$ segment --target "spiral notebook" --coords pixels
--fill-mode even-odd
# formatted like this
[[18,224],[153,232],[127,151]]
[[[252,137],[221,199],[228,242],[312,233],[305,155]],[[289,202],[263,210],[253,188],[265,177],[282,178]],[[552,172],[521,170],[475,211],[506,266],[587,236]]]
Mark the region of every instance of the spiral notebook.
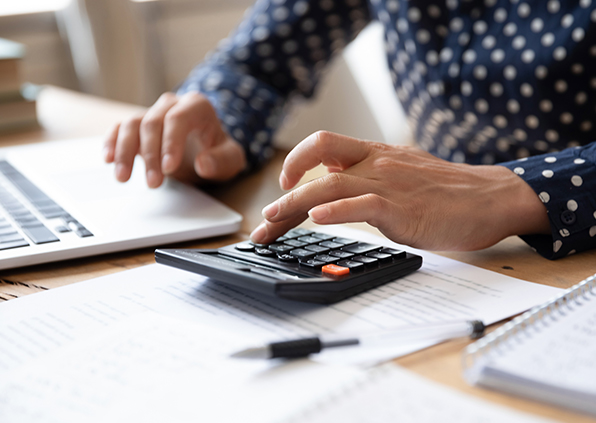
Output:
[[568,408],[596,416],[596,275],[593,275],[552,300],[525,313],[467,348],[463,357],[466,378],[468,382]]

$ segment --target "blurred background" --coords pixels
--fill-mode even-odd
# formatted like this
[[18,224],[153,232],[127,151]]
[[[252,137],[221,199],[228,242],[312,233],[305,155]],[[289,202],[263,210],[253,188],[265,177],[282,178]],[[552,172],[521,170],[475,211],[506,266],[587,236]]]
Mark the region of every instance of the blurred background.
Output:
[[[21,80],[37,84],[49,84],[124,102],[147,106],[151,105],[163,91],[172,90],[205,55],[238,24],[252,0],[20,0],[0,2],[0,37],[24,44],[26,52],[21,65]],[[408,143],[410,136],[402,110],[395,96],[385,61],[381,26],[372,23],[331,65],[315,100],[298,106],[287,119],[277,138],[278,146],[289,149],[307,135],[320,128],[360,138],[395,143]]]

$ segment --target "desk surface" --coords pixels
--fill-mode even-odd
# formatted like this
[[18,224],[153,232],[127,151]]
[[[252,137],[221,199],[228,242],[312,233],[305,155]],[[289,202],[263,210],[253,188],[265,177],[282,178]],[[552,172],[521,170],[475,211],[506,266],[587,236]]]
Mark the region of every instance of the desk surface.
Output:
[[[97,98],[57,88],[49,87],[42,92],[38,102],[38,113],[43,130],[0,136],[1,145],[90,136],[102,136],[111,125],[128,117],[143,112],[142,108]],[[562,288],[567,288],[595,273],[596,251],[575,255],[554,262],[543,259],[517,238],[513,237],[483,251],[462,253],[458,252],[440,253],[448,257],[517,278]],[[77,282],[154,262],[152,248],[132,251],[0,272],[0,302],[24,295]],[[469,341],[461,340],[448,342],[396,360],[402,366],[431,379],[475,396],[520,410],[566,422],[586,422],[596,423],[596,419],[573,413],[557,408],[470,386],[465,383],[461,375],[461,351]],[[283,194],[276,181],[284,158],[284,152],[278,152],[269,165],[261,171],[237,183],[210,189],[209,193],[245,216],[240,234],[183,244],[180,246],[208,248],[216,247],[247,238],[249,233],[261,220],[260,212],[261,208]],[[305,180],[321,175],[319,169],[306,175]],[[377,233],[376,229],[361,225],[351,225],[359,228]]]

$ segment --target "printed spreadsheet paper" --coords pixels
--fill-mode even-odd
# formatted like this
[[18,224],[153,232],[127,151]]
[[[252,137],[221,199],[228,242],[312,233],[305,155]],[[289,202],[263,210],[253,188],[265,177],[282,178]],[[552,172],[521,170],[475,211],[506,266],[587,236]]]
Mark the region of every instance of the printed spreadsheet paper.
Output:
[[331,422],[352,423],[503,423],[555,423],[553,421],[522,413],[475,398],[425,379],[413,373],[392,364],[388,364],[367,373],[317,401],[284,421],[284,423],[327,423]]
[[[311,399],[357,374],[359,370],[338,365],[376,362],[409,353],[441,341],[437,339],[415,345],[394,345],[376,348],[350,348],[331,350],[312,359],[288,363],[235,362],[227,357],[231,351],[263,342],[318,333],[360,332],[448,319],[478,318],[491,323],[521,312],[554,296],[560,290],[514,279],[425,252],[425,262],[421,270],[397,281],[331,306],[315,305],[271,298],[215,283],[197,275],[160,265],[151,265],[32,295],[0,304],[0,421],[39,422],[66,421],[127,421],[126,412],[137,413],[142,406],[147,419],[160,415],[169,400],[179,405],[177,421],[191,420],[199,415],[209,416],[218,400],[208,394],[221,392],[219,383],[236,387],[227,397],[239,405],[225,408],[231,422],[242,414],[244,421],[271,422],[302,406]],[[345,228],[329,228],[349,237],[395,246],[380,238]],[[178,351],[194,351],[180,359],[181,367],[170,372],[179,360],[168,357]],[[226,371],[227,366],[245,369],[234,372]],[[67,370],[74,362],[80,371]],[[69,418],[52,419],[61,413]],[[168,401],[156,401],[157,396]]]

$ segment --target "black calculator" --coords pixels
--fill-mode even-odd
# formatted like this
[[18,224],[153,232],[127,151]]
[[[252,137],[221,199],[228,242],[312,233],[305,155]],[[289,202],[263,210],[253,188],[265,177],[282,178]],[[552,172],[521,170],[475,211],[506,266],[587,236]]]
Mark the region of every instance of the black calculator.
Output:
[[402,277],[420,268],[422,264],[422,257],[400,250],[300,228],[294,228],[271,244],[237,243],[217,249],[159,249],[155,251],[156,262],[203,275],[216,281],[269,295],[292,300],[326,304],[333,303]]

